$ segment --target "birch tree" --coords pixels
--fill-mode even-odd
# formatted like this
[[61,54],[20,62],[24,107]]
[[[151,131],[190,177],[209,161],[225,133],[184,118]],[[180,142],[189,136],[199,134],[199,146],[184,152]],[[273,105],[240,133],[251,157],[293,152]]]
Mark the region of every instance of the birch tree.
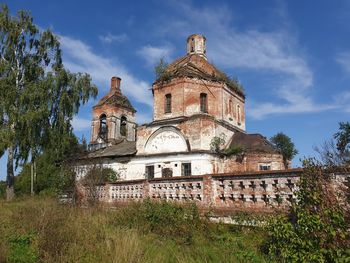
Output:
[[33,19],[27,11],[19,11],[16,16],[11,16],[6,5],[3,5],[0,10],[0,146],[0,157],[7,151],[8,155],[7,168],[7,183],[6,196],[8,201],[14,197],[14,170],[18,165],[26,162],[30,159],[33,162],[43,149],[49,145],[55,145],[59,151],[60,145],[60,139],[65,134],[72,132],[71,121],[74,115],[78,112],[80,105],[86,103],[91,96],[95,97],[98,89],[92,84],[89,74],[72,73],[64,68],[59,40],[50,30],[41,30],[33,23]]

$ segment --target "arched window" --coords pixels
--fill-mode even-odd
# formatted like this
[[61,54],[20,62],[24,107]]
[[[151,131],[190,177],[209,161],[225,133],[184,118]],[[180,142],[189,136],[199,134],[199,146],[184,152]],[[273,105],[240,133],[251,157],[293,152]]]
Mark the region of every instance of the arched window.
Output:
[[229,106],[228,104],[229,108],[229,114],[232,118],[233,114],[232,99],[229,99]]
[[207,105],[208,107],[207,102],[207,94],[205,93],[201,93],[200,96],[200,111],[204,113],[207,113],[208,112]]
[[195,50],[194,51],[195,47],[195,41],[193,37],[191,40],[191,52],[194,52]]
[[241,123],[241,112],[240,105],[237,105],[237,122],[239,126]]
[[100,121],[99,136],[104,139],[107,139],[108,131],[107,123],[106,119],[106,115],[104,114],[103,113],[100,117]]
[[165,107],[164,112],[167,113],[171,113],[171,96],[172,98],[171,94],[166,94],[165,97]]
[[124,116],[121,117],[120,130],[120,135],[122,136],[126,136],[127,134],[127,118]]

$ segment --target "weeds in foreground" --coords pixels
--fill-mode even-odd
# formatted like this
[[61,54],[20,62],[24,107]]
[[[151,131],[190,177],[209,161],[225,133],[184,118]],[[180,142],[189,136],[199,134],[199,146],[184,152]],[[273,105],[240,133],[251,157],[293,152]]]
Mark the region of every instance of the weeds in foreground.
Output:
[[155,203],[148,201],[132,204],[128,206],[114,210],[96,207],[88,208],[79,208],[71,206],[57,204],[54,199],[46,198],[30,198],[7,203],[0,201],[0,262],[18,263],[43,262],[154,262],[272,262],[265,259],[258,249],[263,239],[264,233],[252,228],[240,228],[213,223],[200,219],[197,207],[192,204],[182,206],[168,203]]

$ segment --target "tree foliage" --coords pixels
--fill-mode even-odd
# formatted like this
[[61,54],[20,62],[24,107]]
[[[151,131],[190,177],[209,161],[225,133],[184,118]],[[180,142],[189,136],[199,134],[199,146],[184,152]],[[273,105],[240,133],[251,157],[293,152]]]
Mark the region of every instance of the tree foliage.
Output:
[[270,223],[268,227],[268,237],[267,246],[269,253],[278,257],[281,262],[345,262],[350,256],[350,223],[349,212],[346,207],[340,204],[337,194],[331,184],[332,184],[330,175],[334,171],[329,167],[325,168],[324,165],[312,159],[306,159],[304,162],[304,171],[300,178],[296,194],[297,202],[293,203],[287,216],[283,215],[275,217]]
[[162,81],[169,81],[171,78],[171,74],[167,71],[168,65],[164,58],[161,58],[158,63],[155,67],[155,71],[156,79],[157,80],[164,82]]
[[89,204],[94,205],[98,202],[103,190],[101,190],[100,186],[108,182],[110,183],[112,182],[116,182],[119,178],[119,174],[111,168],[103,167],[103,165],[102,164],[94,163],[89,169],[86,175],[82,178],[81,182],[85,189],[86,193],[86,197]]
[[333,138],[326,141],[321,144],[323,145],[314,147],[314,149],[319,155],[322,163],[327,166],[337,167],[338,166],[345,166],[350,164],[350,122],[340,122],[339,125],[339,131],[333,135]]
[[47,147],[55,144],[57,151],[62,149],[60,141],[63,136],[72,132],[71,121],[74,115],[78,112],[80,105],[86,103],[90,97],[97,95],[97,88],[91,84],[90,75],[78,73],[72,73],[65,69],[62,61],[60,45],[58,39],[50,30],[40,31],[37,26],[33,23],[33,19],[27,11],[19,11],[16,16],[11,16],[6,5],[1,7],[0,14],[0,128],[0,157],[7,149],[9,158],[7,168],[7,185],[10,193],[13,188],[14,173],[13,168],[13,159],[16,165],[26,162],[29,158],[33,160]]
[[[43,153],[38,156],[35,163],[36,171],[36,176],[34,184],[34,192],[38,194],[46,193],[55,194],[61,193],[65,191],[74,191],[74,180],[75,174],[71,162],[76,156],[85,151],[84,145],[79,144],[78,139],[72,134],[68,135],[63,137],[60,142],[62,148],[59,152],[53,147],[45,149]],[[31,164],[24,165],[22,170],[15,179],[15,191],[16,195],[23,195],[30,194],[31,188]]]
[[283,156],[284,163],[286,168],[288,167],[288,162],[292,160],[295,155],[298,154],[298,150],[295,147],[295,146],[290,137],[281,132],[270,138],[270,141],[274,146]]
[[348,122],[340,122],[339,125],[339,130],[334,136],[334,137],[337,141],[337,149],[342,157],[344,162],[350,164],[350,123]]

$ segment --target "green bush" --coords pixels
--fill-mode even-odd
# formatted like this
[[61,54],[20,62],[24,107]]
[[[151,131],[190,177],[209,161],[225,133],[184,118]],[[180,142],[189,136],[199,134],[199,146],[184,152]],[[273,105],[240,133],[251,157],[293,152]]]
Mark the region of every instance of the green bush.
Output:
[[272,219],[269,223],[267,230],[268,236],[265,249],[272,255],[276,256],[280,261],[287,262],[348,262],[350,255],[350,227],[349,216],[343,206],[340,205],[331,185],[329,176],[330,172],[312,159],[304,160],[304,171],[300,178],[298,185],[299,189],[296,193],[297,200],[291,207],[288,215],[280,215]]
[[244,151],[242,147],[238,145],[234,145],[225,150],[225,153],[230,156],[231,155],[235,155],[242,154]]

